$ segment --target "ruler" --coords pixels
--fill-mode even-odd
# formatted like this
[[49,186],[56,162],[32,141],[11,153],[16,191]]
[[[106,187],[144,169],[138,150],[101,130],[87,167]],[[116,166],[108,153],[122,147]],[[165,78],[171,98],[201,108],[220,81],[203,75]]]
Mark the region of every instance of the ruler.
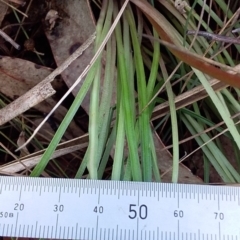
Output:
[[231,186],[217,186],[159,183],[149,183],[89,180],[35,178],[24,177],[0,177],[0,236],[60,239],[109,240],[240,240],[240,188]]

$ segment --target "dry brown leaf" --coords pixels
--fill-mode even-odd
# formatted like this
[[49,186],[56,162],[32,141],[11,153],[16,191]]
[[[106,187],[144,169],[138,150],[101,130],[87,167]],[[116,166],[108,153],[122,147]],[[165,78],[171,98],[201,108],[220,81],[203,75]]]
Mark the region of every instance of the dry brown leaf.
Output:
[[[13,99],[23,95],[30,89],[36,85],[53,71],[49,68],[40,66],[28,61],[16,58],[6,57],[2,57],[0,60],[0,91],[4,94]],[[35,106],[35,108],[44,113],[50,112],[57,102],[51,98],[46,99],[46,100]],[[76,125],[73,121],[69,128],[69,132],[71,136],[76,137],[84,134]],[[63,119],[67,111],[67,109],[61,106],[60,106],[55,113],[54,116],[59,122]]]
[[[92,20],[89,8],[86,1],[71,0],[67,1],[63,0],[57,0],[56,3],[56,9],[59,13],[62,19],[58,23],[53,29],[52,31],[47,31],[46,35],[48,39],[56,62],[58,66],[68,57],[80,46],[84,43],[93,32],[95,32],[95,26]],[[72,86],[73,82],[75,82],[78,77],[83,71],[89,63],[93,56],[93,45],[92,45],[77,59],[61,74],[64,80],[68,87]],[[87,94],[82,103],[82,107],[88,112],[89,104],[89,95]],[[73,91],[73,95],[76,96],[83,82],[83,80]]]

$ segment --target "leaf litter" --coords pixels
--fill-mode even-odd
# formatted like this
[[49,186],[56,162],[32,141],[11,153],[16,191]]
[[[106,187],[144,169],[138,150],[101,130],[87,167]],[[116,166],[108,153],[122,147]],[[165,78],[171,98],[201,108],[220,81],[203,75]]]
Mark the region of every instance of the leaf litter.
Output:
[[[58,66],[75,51],[75,49],[83,44],[86,40],[95,30],[95,25],[93,16],[86,1],[68,0],[70,1],[51,1],[51,6],[44,5],[41,1],[36,1],[35,6],[41,2],[40,21],[30,26],[26,25],[26,28],[30,35],[32,34],[35,39],[37,51],[43,52],[46,56],[47,51],[51,51],[53,59],[49,60],[49,54],[46,60],[44,55],[40,56],[32,51],[28,52],[24,51],[19,52],[11,49],[11,46],[7,45],[12,57],[2,56],[0,62],[0,79],[1,93],[9,99],[13,100],[22,95],[36,85],[52,72],[52,68]],[[71,64],[61,75],[67,86],[70,87],[90,61],[93,55],[93,44],[84,53],[84,54]],[[166,150],[163,151],[164,146],[158,137],[154,137],[154,142],[156,146],[158,156],[161,157],[165,152],[165,158],[160,163],[159,167],[162,172],[169,170],[163,181],[170,181],[172,158],[170,153]],[[192,175],[190,171],[184,166],[180,164],[179,182],[201,183],[200,179]],[[55,97],[53,96],[35,106],[35,109],[43,113],[48,113],[56,103]],[[82,136],[85,134],[77,124],[72,123],[66,134],[68,139],[71,137]],[[54,117],[59,123],[68,110],[63,105],[55,111]],[[68,177],[73,176],[74,168],[80,163],[75,163],[67,169],[63,165],[59,166],[66,171]],[[0,12],[0,20],[4,20],[4,18],[8,17],[6,5],[0,2],[0,8],[6,9]],[[28,124],[28,120],[19,116],[17,130],[22,135],[21,124]],[[89,96],[84,99],[82,106],[86,113],[88,113],[89,105]],[[65,177],[60,170],[56,170],[57,165],[52,164],[49,168],[51,171],[55,170],[59,176]],[[41,47],[38,38],[41,40],[45,38],[45,45],[47,45],[47,38],[49,45],[47,50]],[[24,46],[23,35],[20,34],[19,39],[20,44]],[[12,144],[7,147],[13,152],[16,145]],[[81,86],[73,90],[74,97]],[[14,173],[23,171],[23,169],[15,168]],[[18,23],[11,23],[18,25],[18,27],[14,26],[13,33],[19,28]],[[36,164],[36,159],[35,162],[27,164],[31,167]],[[36,151],[37,147],[36,142],[33,147],[36,149],[30,151]],[[116,92],[113,96],[113,103],[115,102]],[[29,110],[27,116],[32,115],[31,110]],[[70,159],[79,158],[79,156],[74,157],[71,155]],[[11,165],[11,161],[7,160],[9,165]],[[37,19],[35,15],[33,22]],[[18,6],[22,11],[22,6]],[[31,22],[31,18],[26,20]],[[84,128],[88,125],[86,122]],[[67,162],[66,158],[63,162]],[[9,10],[11,15],[11,8]],[[36,113],[34,109],[33,113]]]

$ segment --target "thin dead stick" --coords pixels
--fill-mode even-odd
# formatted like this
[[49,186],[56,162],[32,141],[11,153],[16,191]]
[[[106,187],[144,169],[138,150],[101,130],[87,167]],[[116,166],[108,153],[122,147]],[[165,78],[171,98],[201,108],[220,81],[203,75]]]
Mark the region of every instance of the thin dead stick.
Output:
[[55,106],[45,118],[39,125],[35,130],[31,136],[25,143],[25,144],[20,147],[14,151],[17,151],[26,146],[32,139],[37,133],[39,130],[51,115],[58,107],[64,100],[72,91],[81,81],[95,62],[101,53],[110,37],[116,26],[128,3],[129,1],[130,0],[125,0],[125,1],[118,14],[112,25],[102,43],[97,51],[93,57],[90,62],[87,66],[82,73],[71,87],[59,101]]
[[[24,159],[18,162],[19,161],[16,161],[0,166],[0,172],[4,172],[15,173],[23,170],[27,168],[29,169],[38,164],[38,163],[41,159],[43,155],[44,154],[41,154],[39,155],[27,158]],[[67,154],[72,153],[79,150],[87,147],[88,145],[88,143],[81,143],[83,144],[79,144],[72,146],[56,150],[52,156],[51,155],[51,159],[63,156]]]
[[240,44],[240,39],[233,37],[221,35],[211,33],[204,31],[198,31],[192,30],[188,30],[186,34],[189,35],[195,35],[202,36],[210,40],[211,40],[227,43],[236,44]]
[[32,171],[20,160],[13,154],[12,155],[11,151],[8,150],[6,146],[5,148],[5,145],[0,142],[0,146],[9,154],[17,161],[17,163],[21,165],[22,167],[22,169],[26,169],[27,170],[30,172]]
[[[50,88],[51,84],[50,84],[54,79],[57,75],[61,74],[64,70],[88,48],[94,40],[95,38],[95,33],[88,38],[86,42],[85,42],[68,58],[56,69],[42,81],[26,93],[5,107],[0,110],[0,125],[2,125],[7,122],[16,117],[27,110],[36,105],[36,101],[34,100],[34,96],[37,97],[41,97],[39,101],[43,101],[44,100],[48,97],[54,94],[55,93],[51,93],[51,95],[46,96],[42,97],[41,96],[41,91],[46,88]],[[23,103],[27,103],[28,104],[23,104]],[[28,100],[31,99],[31,101]]]
[[22,49],[20,48],[22,47],[18,44],[10,37],[4,32],[0,29],[0,36],[2,37],[8,42],[15,48],[18,50]]

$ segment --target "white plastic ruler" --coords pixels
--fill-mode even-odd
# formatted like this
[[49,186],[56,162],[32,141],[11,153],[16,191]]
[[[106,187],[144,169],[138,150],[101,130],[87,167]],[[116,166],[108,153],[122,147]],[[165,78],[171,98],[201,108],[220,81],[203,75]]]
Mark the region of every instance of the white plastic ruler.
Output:
[[240,240],[240,188],[236,187],[179,184],[106,181],[63,179],[31,178],[26,177],[0,177],[0,236],[23,237],[60,239],[109,240]]

